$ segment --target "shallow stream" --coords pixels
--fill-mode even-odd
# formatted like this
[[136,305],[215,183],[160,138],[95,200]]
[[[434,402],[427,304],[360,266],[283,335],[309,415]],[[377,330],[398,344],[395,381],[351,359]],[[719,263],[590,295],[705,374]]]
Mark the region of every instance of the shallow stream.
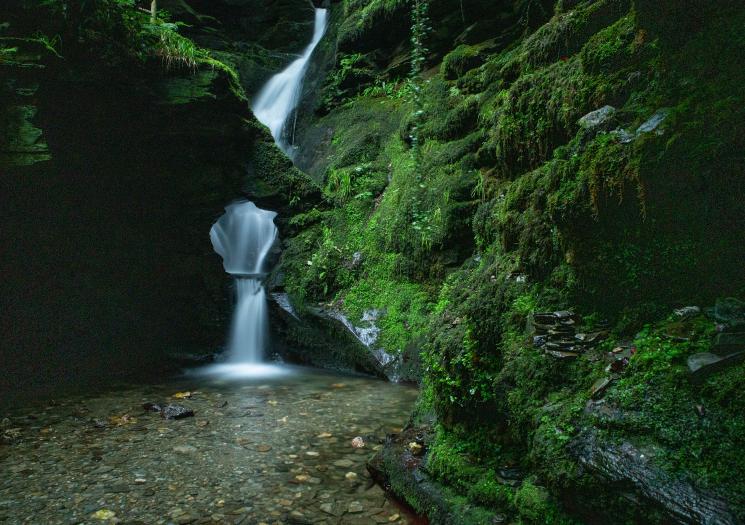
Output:
[[[119,385],[99,394],[62,396],[53,402],[31,404],[0,416],[0,523],[69,524],[77,523],[184,524],[188,523],[293,524],[346,524],[407,523],[409,519],[369,478],[364,465],[386,434],[402,429],[413,406],[417,389],[360,377],[340,376],[304,369],[293,369],[292,373],[271,379],[221,379],[190,376],[155,385]],[[195,416],[171,421],[141,407],[147,402],[177,404],[193,410]],[[365,446],[356,449],[351,441],[360,436]]]

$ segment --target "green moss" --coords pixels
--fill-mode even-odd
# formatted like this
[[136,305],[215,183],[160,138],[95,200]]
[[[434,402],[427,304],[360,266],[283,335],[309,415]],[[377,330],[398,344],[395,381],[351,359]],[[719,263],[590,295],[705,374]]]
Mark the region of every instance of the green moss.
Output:
[[442,74],[445,79],[452,80],[459,78],[468,71],[477,67],[483,63],[483,58],[481,57],[479,47],[464,45],[460,45],[444,57],[441,68]]
[[[647,12],[638,13],[625,1],[564,2],[548,25],[498,48],[460,46],[445,57],[440,73],[416,85],[417,111],[409,98],[360,94],[336,108],[321,122],[335,130],[326,161],[315,174],[323,181],[329,209],[297,218],[306,229],[292,241],[288,259],[288,286],[312,299],[335,303],[356,322],[367,308],[383,309],[381,342],[391,351],[414,344],[423,346],[424,388],[417,418],[428,418],[434,412],[440,426],[427,459],[427,470],[464,500],[499,509],[524,523],[566,523],[561,507],[550,494],[575,492],[584,507],[631,522],[644,520],[611,489],[582,474],[568,447],[585,428],[603,428],[602,439],[632,440],[664,447],[659,466],[671,475],[687,477],[727,496],[740,510],[743,490],[734,473],[743,466],[733,451],[741,450],[743,396],[738,391],[739,365],[696,387],[687,380],[686,356],[706,349],[712,324],[699,319],[689,342],[676,342],[663,335],[670,323],[659,323],[674,305],[711,303],[717,295],[737,293],[742,287],[743,229],[731,228],[743,213],[742,104],[743,10],[729,7],[708,18],[677,51],[645,25]],[[556,360],[532,346],[524,323],[530,312],[571,308],[587,315],[582,330],[596,330],[599,320],[609,319],[615,330],[597,359]],[[599,420],[585,411],[593,382],[607,375],[602,354],[650,324],[636,339],[637,352],[627,370],[608,391],[606,401],[629,414],[622,422]],[[499,482],[499,468],[516,463],[533,475],[517,491]],[[610,122],[592,129],[580,128],[578,118],[607,104],[617,109]],[[653,134],[634,131],[660,108],[670,108],[662,125]],[[346,2],[356,14],[367,8],[360,3]],[[724,436],[720,442],[706,441],[706,432]],[[662,522],[662,513],[650,510],[646,517]],[[696,416],[696,404],[703,404],[708,417]],[[370,9],[383,9],[386,2],[373,2]],[[361,263],[349,264],[358,251]]]
[[515,505],[519,513],[521,519],[521,523],[528,524],[563,525],[568,525],[576,522],[567,517],[557,506],[546,489],[535,485],[529,481],[525,481],[516,492],[515,497]]

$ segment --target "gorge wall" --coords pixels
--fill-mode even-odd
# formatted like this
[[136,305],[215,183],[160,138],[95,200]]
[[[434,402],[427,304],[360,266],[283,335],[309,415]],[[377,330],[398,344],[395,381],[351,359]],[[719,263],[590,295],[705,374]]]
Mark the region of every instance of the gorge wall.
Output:
[[[22,1],[5,3],[0,11],[0,88],[2,95],[0,153],[2,311],[1,394],[7,403],[27,388],[29,395],[88,380],[108,381],[114,376],[134,373],[159,375],[173,366],[172,354],[212,353],[224,342],[230,295],[222,267],[209,242],[208,230],[227,203],[240,196],[251,196],[289,214],[291,197],[299,210],[308,191],[315,191],[279,152],[265,129],[252,117],[245,89],[259,84],[304,45],[309,7],[305,2],[275,2],[265,18],[256,20],[256,3],[161,4],[175,21],[188,22],[192,38],[214,49],[199,46],[167,25],[150,26],[148,15],[120,2],[48,2],[43,5]],[[298,34],[297,41],[270,34]]]
[[385,0],[329,2],[330,28],[313,56],[297,121],[295,170],[249,113],[249,95],[310,39],[313,6],[303,0],[164,2],[174,25],[149,26],[147,14],[133,15],[124,1],[49,2],[43,7],[18,0],[0,18],[0,88],[7,103],[2,109],[2,223],[3,377],[9,392],[21,382],[62,383],[65,377],[147,369],[161,371],[171,350],[212,349],[224,340],[229,282],[209,244],[208,229],[230,199],[243,195],[278,213],[282,255],[269,283],[280,299],[273,324],[278,351],[291,360],[421,382],[421,399],[407,430],[389,440],[371,467],[379,481],[435,523],[742,523],[745,518],[742,363],[745,285],[744,110],[745,11],[738,2],[618,0]]
[[[298,125],[296,163],[323,187],[324,202],[290,220],[298,233],[286,241],[279,269],[283,288],[298,309],[343,316],[356,332],[373,326],[379,333],[370,347],[403,364],[418,358],[423,393],[410,430],[389,442],[376,467],[384,483],[437,523],[567,523],[577,520],[593,523],[739,523],[745,518],[741,486],[742,365],[719,345],[727,339],[742,351],[743,244],[743,77],[738,65],[745,53],[742,7],[733,2],[656,2],[621,0],[480,2],[476,1],[345,1],[332,4],[332,25],[317,54]],[[698,358],[721,351],[731,365],[699,381]],[[673,308],[700,306],[673,315]]]

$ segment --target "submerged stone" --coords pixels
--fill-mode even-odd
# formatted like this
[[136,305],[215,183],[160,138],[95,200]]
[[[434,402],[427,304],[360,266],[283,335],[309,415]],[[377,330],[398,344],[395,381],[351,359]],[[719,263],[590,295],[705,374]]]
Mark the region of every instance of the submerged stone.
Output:
[[194,412],[193,410],[180,405],[169,404],[164,407],[161,411],[161,416],[165,419],[176,419],[176,420],[194,416]]

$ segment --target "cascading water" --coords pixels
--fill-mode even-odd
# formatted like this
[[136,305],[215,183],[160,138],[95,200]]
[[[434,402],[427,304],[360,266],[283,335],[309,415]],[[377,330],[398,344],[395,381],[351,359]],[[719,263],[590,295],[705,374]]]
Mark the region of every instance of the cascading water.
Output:
[[253,107],[253,111],[258,120],[268,127],[277,144],[288,156],[292,157],[292,132],[288,142],[287,137],[286,125],[290,116],[297,108],[300,98],[303,80],[311,55],[325,33],[327,22],[327,10],[318,8],[315,11],[314,33],[311,43],[307,46],[302,55],[279,73],[273,76],[259,94]]
[[266,295],[262,281],[266,256],[277,238],[277,230],[273,220],[277,213],[257,208],[253,202],[239,202],[227,206],[224,214],[213,226],[210,232],[210,237],[215,251],[222,256],[225,271],[235,277],[236,305],[233,317],[228,349],[228,363],[258,363],[263,359],[267,330],[267,316]]
[[[277,230],[273,222],[276,212],[258,209],[253,202],[246,201],[228,205],[224,214],[212,227],[210,235],[215,251],[222,256],[225,271],[235,277],[236,305],[233,316],[226,362],[203,369],[198,373],[226,377],[266,376],[286,373],[288,369],[261,363],[264,353],[268,330],[266,295],[262,281],[266,256],[277,238]],[[285,130],[289,116],[296,110],[300,99],[303,79],[311,56],[326,30],[327,9],[315,9],[314,37],[300,57],[279,73],[273,76],[259,94],[253,108],[254,113],[258,120],[268,126],[278,146],[291,158],[292,146],[285,138],[287,134]]]

